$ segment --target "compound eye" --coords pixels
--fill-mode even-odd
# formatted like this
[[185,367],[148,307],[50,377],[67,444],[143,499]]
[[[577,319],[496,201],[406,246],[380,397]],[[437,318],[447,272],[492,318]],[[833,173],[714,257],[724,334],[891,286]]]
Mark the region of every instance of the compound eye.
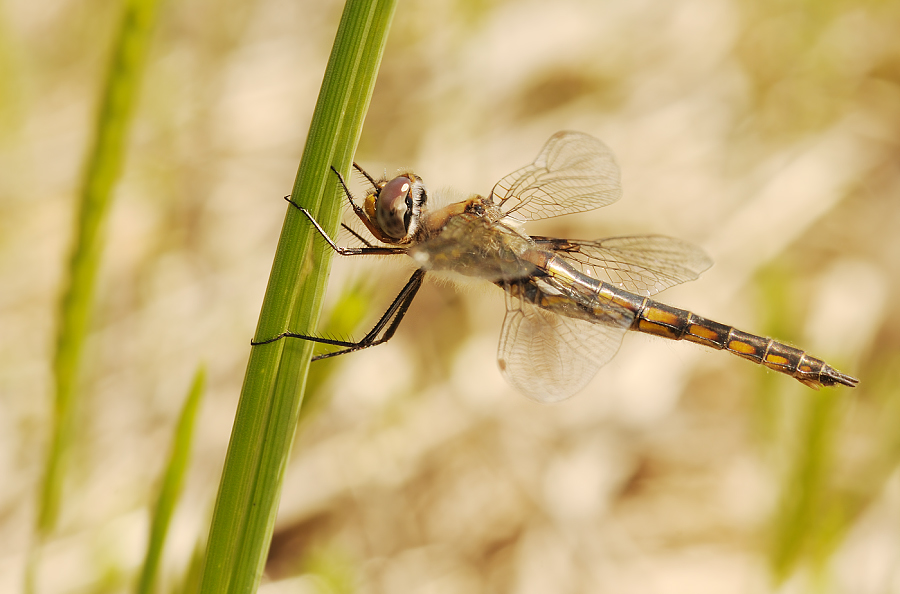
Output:
[[411,192],[412,182],[407,176],[398,176],[384,185],[378,194],[376,205],[376,213],[377,225],[385,235],[395,239],[403,239],[407,234],[413,211]]

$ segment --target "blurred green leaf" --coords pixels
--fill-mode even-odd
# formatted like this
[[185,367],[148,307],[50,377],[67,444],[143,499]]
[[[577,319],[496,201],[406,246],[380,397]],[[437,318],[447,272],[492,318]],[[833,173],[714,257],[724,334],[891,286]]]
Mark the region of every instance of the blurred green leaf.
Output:
[[61,305],[57,344],[54,361],[56,388],[55,429],[45,479],[39,521],[39,530],[43,535],[52,530],[57,520],[64,467],[64,456],[68,447],[82,349],[89,322],[95,279],[103,247],[106,221],[112,199],[112,188],[119,176],[132,109],[137,94],[145,56],[148,50],[157,0],[129,0],[126,5],[104,92],[103,102],[94,137],[94,146],[88,157],[75,231],[75,242],[69,266],[69,281]]
[[159,562],[173,512],[181,492],[190,454],[197,413],[205,385],[205,371],[202,367],[197,370],[179,419],[174,437],[171,455],[164,477],[155,509],[151,519],[151,526],[147,551],[136,591],[140,594],[151,594],[156,579]]
[[[370,310],[371,296],[373,292],[368,283],[362,282],[356,282],[346,288],[331,309],[327,318],[321,325],[323,335],[339,337],[352,337],[359,328],[362,321]],[[301,421],[308,419],[325,405],[324,395],[320,388],[341,364],[339,357],[320,361],[310,368],[306,388],[306,394],[300,416]]]
[[356,591],[357,578],[355,574],[355,564],[337,549],[332,547],[322,550],[314,550],[304,561],[304,572],[314,576],[316,584],[316,590],[321,594],[351,594]]
[[204,560],[205,543],[199,540],[194,549],[189,563],[183,579],[179,587],[172,591],[176,594],[194,594],[200,590],[200,584]]
[[[831,555],[846,525],[845,503],[835,489],[834,478],[837,466],[834,454],[839,443],[841,412],[848,396],[846,391],[829,389],[813,391],[795,384],[782,382],[782,378],[770,373],[761,375],[757,381],[757,407],[762,424],[762,434],[775,453],[781,475],[779,500],[771,521],[771,539],[768,553],[771,571],[777,583],[783,582],[804,562],[810,562],[814,569],[823,567]],[[805,319],[803,301],[798,296],[796,268],[789,257],[775,261],[760,272],[757,277],[760,298],[757,302],[762,312],[764,333],[789,343],[795,343]]]
[[[48,453],[39,505],[37,530],[40,539],[45,539],[57,524],[77,401],[77,386],[83,346],[89,325],[95,281],[104,245],[106,223],[112,199],[112,189],[120,174],[132,112],[137,95],[157,9],[157,0],[129,0],[125,3],[120,27],[113,47],[110,66],[102,93],[101,106],[93,138],[93,146],[87,156],[73,238],[73,247],[68,269],[68,281],[64,289],[59,311],[59,323],[53,366],[55,385],[55,400],[52,437]],[[34,588],[32,571],[36,569],[37,561],[33,557],[29,562],[26,590]]]
[[829,509],[835,503],[830,489],[829,478],[833,470],[833,449],[836,438],[837,417],[840,399],[844,397],[840,391],[820,391],[815,393],[803,395],[801,419],[796,427],[797,433],[796,449],[792,454],[788,471],[782,485],[780,500],[773,521],[773,543],[770,553],[770,562],[776,581],[780,582],[787,578],[805,556],[822,558],[824,538],[835,526],[830,526]]

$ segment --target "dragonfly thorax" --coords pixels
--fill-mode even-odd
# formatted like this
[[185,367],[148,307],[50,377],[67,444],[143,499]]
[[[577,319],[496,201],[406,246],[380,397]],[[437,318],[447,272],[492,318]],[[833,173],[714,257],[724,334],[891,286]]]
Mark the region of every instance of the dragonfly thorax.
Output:
[[467,276],[482,278],[492,282],[513,280],[525,278],[535,273],[537,267],[522,255],[534,246],[533,241],[526,236],[519,234],[499,223],[495,223],[488,217],[481,196],[466,201],[450,205],[425,217],[421,241],[415,242],[408,252],[420,268],[433,271],[451,271]]

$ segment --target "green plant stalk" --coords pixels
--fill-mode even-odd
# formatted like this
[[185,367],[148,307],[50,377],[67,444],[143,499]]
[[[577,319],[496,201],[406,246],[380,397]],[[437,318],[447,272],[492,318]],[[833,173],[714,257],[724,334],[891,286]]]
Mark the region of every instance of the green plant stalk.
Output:
[[[253,592],[259,583],[271,539],[283,476],[297,423],[313,344],[297,340],[282,340],[252,348],[226,459],[212,522],[200,591],[209,594]],[[307,208],[330,234],[336,232],[343,199],[331,166],[347,174],[373,90],[396,0],[347,0],[318,98],[291,199]],[[255,337],[259,341],[288,330],[313,333],[319,319],[332,253],[316,235],[309,222],[296,208],[288,206]]]
[[[759,379],[758,397],[754,400],[760,408],[760,426],[768,440],[776,443],[778,461],[788,462],[782,472],[779,501],[772,515],[768,556],[769,566],[775,584],[782,584],[805,563],[809,563],[815,575],[835,542],[835,534],[840,531],[841,503],[828,479],[835,463],[834,453],[837,446],[840,403],[844,400],[829,389],[813,394],[798,385],[783,386],[773,374],[763,374]],[[797,338],[803,312],[792,308],[793,298],[794,279],[789,266],[782,262],[771,264],[759,273],[759,286],[762,291],[766,334],[788,339]]]
[[38,517],[38,534],[43,539],[54,529],[57,521],[76,404],[78,379],[83,345],[89,324],[95,281],[104,244],[105,228],[112,197],[112,190],[121,170],[129,125],[151,36],[158,0],[127,0],[106,81],[92,149],[87,158],[74,236],[74,244],[68,271],[69,280],[60,307],[60,320],[53,366],[56,387],[53,435],[46,466]]
[[136,590],[137,594],[148,594],[152,592],[163,547],[172,515],[181,492],[190,454],[197,413],[203,392],[205,381],[205,370],[200,366],[195,375],[176,428],[170,459],[165,473],[152,519],[147,551]]
[[205,555],[205,541],[198,541],[193,551],[185,573],[181,581],[181,583],[169,590],[173,594],[196,594],[200,589],[200,583]]
[[840,399],[832,391],[804,396],[803,417],[799,429],[800,440],[790,462],[791,466],[785,480],[779,503],[773,519],[774,534],[769,563],[776,584],[782,584],[803,560],[815,560],[815,552],[821,552],[822,539],[826,536],[823,526],[828,518],[829,491],[828,476],[833,464],[836,424]]

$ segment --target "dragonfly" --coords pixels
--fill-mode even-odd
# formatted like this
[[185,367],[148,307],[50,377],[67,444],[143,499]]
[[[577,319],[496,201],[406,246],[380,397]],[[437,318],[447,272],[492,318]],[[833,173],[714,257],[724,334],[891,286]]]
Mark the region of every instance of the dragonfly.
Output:
[[622,193],[619,168],[611,150],[602,141],[581,132],[565,131],[552,135],[533,162],[500,179],[487,196],[476,195],[441,208],[429,209],[429,195],[423,180],[411,171],[376,180],[357,164],[352,164],[371,186],[361,206],[357,204],[340,172],[332,167],[355,214],[378,243],[372,243],[346,225],[342,225],[362,242],[363,247],[339,247],[308,210],[290,200],[306,217],[333,250],[343,256],[404,255],[412,259],[417,268],[371,331],[358,341],[345,341],[287,331],[251,344],[260,345],[291,337],[337,347],[312,359],[330,358],[383,344],[392,338],[428,273],[449,271],[486,280],[505,291],[506,309],[496,358],[503,377],[523,395],[540,402],[559,402],[580,391],[617,352],[627,331],[641,332],[673,340],[685,340],[730,353],[792,377],[812,388],[840,385],[854,387],[859,381],[798,348],[723,324],[651,299],[658,291],[695,279],[713,263],[700,248],[678,239],[658,235],[626,236],[584,241],[529,235],[524,228],[526,222],[595,210],[618,201]]

